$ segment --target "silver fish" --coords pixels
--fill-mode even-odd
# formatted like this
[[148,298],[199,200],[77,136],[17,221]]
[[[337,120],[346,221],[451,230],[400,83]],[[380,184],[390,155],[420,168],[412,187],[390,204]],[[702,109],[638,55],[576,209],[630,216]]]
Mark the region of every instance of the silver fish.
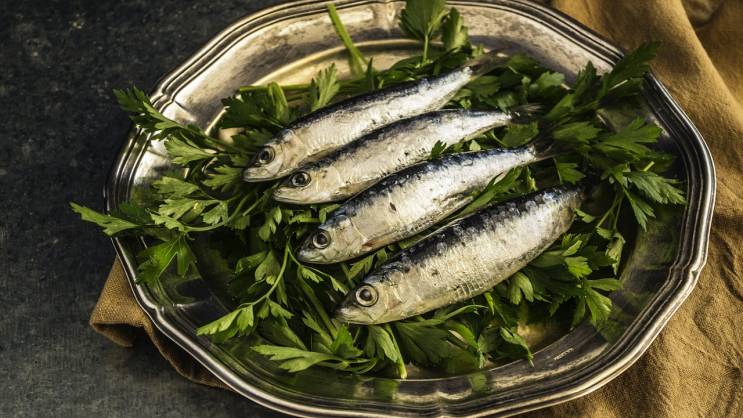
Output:
[[523,147],[451,154],[435,160],[410,167],[390,176],[346,202],[338,209],[303,242],[297,255],[301,261],[324,264],[344,261],[412,236],[427,229],[462,208],[473,200],[476,193],[484,188],[495,177],[506,174],[510,169],[539,161],[550,156],[549,148],[542,149],[541,140]]
[[303,167],[287,178],[281,186],[274,191],[273,198],[284,203],[304,204],[323,203],[346,199],[364,190],[386,176],[426,159],[438,141],[448,146],[473,138],[491,129],[528,116],[539,107],[527,105],[508,112],[492,111],[448,110],[435,111],[393,123],[364,136],[345,147],[316,162]]
[[462,67],[438,76],[428,77],[357,96],[349,98],[316,111],[294,121],[260,149],[251,165],[243,173],[244,180],[251,182],[271,180],[285,176],[305,164],[320,159],[331,152],[372,131],[395,121],[441,108],[463,87],[478,76],[487,72],[506,61],[506,56],[492,51],[476,59]]
[[407,318],[476,296],[492,288],[518,271],[544,251],[572,226],[575,210],[579,208],[584,198],[583,190],[573,187],[557,187],[543,190],[521,198],[486,208],[439,230],[386,262],[366,278],[360,286],[350,292],[336,310],[336,318],[345,322],[364,324],[378,324]]

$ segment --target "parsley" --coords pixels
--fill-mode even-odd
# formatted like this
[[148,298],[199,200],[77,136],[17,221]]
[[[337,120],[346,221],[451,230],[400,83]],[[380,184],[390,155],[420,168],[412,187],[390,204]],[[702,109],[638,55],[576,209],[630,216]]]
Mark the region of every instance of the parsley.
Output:
[[149,247],[141,252],[137,256],[140,261],[137,277],[137,281],[151,284],[160,278],[171,265],[175,264],[176,268],[176,274],[184,277],[195,263],[195,257],[184,235],[179,235],[178,237],[160,244]]
[[142,91],[134,87],[129,90],[113,90],[121,109],[130,114],[130,118],[137,127],[141,129],[154,140],[166,140],[166,144],[178,142],[183,142],[188,146],[204,148],[201,152],[206,152],[231,147],[218,139],[211,137],[194,125],[183,126],[163,115],[155,109],[147,95]]
[[658,42],[647,43],[642,45],[619,61],[607,75],[602,77],[600,89],[597,92],[597,98],[602,98],[608,95],[612,90],[616,90],[622,86],[629,83],[636,87],[634,80],[641,78],[649,71],[649,67],[648,63],[656,56],[657,50],[661,43]]
[[561,162],[556,160],[555,164],[560,181],[566,183],[574,184],[585,178],[585,174],[580,171],[577,163],[569,162]]
[[473,201],[458,213],[459,217],[476,211],[514,192],[522,183],[521,177],[524,170],[520,168],[510,170],[505,175],[496,177],[487,185],[485,189],[476,196]]
[[468,30],[464,23],[458,10],[454,8],[451,8],[442,25],[442,39],[444,47],[447,51],[462,47],[468,44]]
[[622,158],[638,158],[643,155],[651,154],[652,150],[643,144],[653,143],[657,142],[658,137],[661,132],[660,128],[654,125],[647,124],[641,119],[637,118],[618,132],[606,135],[600,138],[595,148],[610,156],[616,156]]
[[642,78],[649,68],[648,62],[654,57],[658,47],[659,43],[650,43],[642,45],[621,59],[610,72],[602,76],[597,75],[595,67],[590,63],[579,73],[571,92],[562,97],[548,113],[545,118],[551,121],[559,121],[568,117],[576,117],[595,110],[607,102],[615,101],[631,95],[637,94],[642,85]]
[[220,335],[224,338],[231,338],[237,335],[245,333],[252,329],[254,322],[254,316],[253,305],[248,305],[234,310],[227,315],[212,322],[202,326],[196,331],[200,334],[215,335]]
[[685,204],[685,199],[682,192],[674,186],[679,184],[679,181],[662,177],[655,173],[646,171],[625,172],[624,177],[642,193],[651,200],[663,204]]
[[[227,142],[196,126],[180,124],[162,115],[140,89],[114,91],[121,108],[129,114],[136,127],[154,141],[162,141],[172,161],[184,169],[166,174],[107,215],[71,202],[71,209],[112,236],[144,236],[149,246],[138,255],[137,281],[152,286],[167,277],[200,274],[198,261],[211,260],[217,265],[234,308],[196,330],[216,343],[253,334],[259,337],[253,350],[270,358],[292,373],[316,366],[360,374],[391,374],[405,379],[410,364],[456,373],[482,368],[490,361],[533,358],[531,351],[518,329],[538,321],[564,321],[574,326],[586,320],[599,327],[611,327],[613,308],[608,293],[622,287],[618,277],[627,235],[625,225],[632,222],[645,229],[660,206],[685,204],[680,182],[662,175],[671,158],[654,147],[662,130],[639,117],[612,130],[598,114],[637,92],[658,45],[647,44],[626,55],[609,73],[600,76],[589,62],[571,86],[565,86],[565,77],[525,55],[513,55],[506,64],[471,82],[448,103],[448,108],[506,111],[522,105],[547,109],[547,114],[487,132],[477,138],[450,147],[438,142],[431,151],[430,159],[454,152],[521,146],[533,141],[541,148],[548,139],[555,158],[504,173],[470,197],[469,205],[430,230],[352,261],[329,266],[304,265],[292,254],[314,225],[323,222],[340,204],[293,206],[272,201],[271,195],[278,182],[244,183],[240,174],[258,149],[294,119],[345,97],[449,71],[482,54],[482,48],[470,44],[467,27],[458,10],[448,8],[443,0],[407,0],[399,24],[406,35],[421,42],[421,55],[403,59],[384,70],[377,70],[353,43],[334,6],[328,4],[328,15],[348,55],[352,79],[340,79],[334,64],[317,73],[309,84],[246,86],[222,101],[226,111],[216,126],[239,131]],[[373,269],[442,224],[486,207],[553,184],[582,182],[589,178],[601,200],[576,212],[574,227],[523,269],[477,298],[420,316],[382,325],[344,325],[331,318],[330,310]]]
[[432,149],[430,154],[429,159],[435,159],[442,155],[445,150],[446,150],[447,146],[444,142],[438,140]]
[[[439,30],[443,21],[446,16],[446,4],[445,0],[407,0],[404,8],[401,13],[400,20],[400,27],[410,37],[423,42],[422,62],[428,61],[429,45],[434,36]],[[462,40],[456,38],[461,36],[461,22],[458,29],[456,27],[458,22],[453,19],[459,19],[457,12],[455,18],[450,15],[449,20],[452,21],[448,29],[447,33],[451,38],[448,39],[452,45]]]
[[340,85],[337,80],[336,75],[336,70],[335,65],[331,65],[331,66],[319,72],[313,79],[309,88],[309,106],[311,111],[314,111],[328,104],[340,90]]
[[259,345],[252,348],[257,352],[266,356],[270,356],[271,360],[278,361],[282,361],[280,367],[291,372],[297,372],[308,368],[320,362],[325,362],[330,365],[337,367],[345,363],[343,358],[334,355],[298,349],[291,347],[286,347],[271,345]]
[[349,56],[349,63],[353,74],[358,75],[364,73],[364,67],[368,66],[368,62],[361,52],[354,44],[350,36],[341,21],[334,4],[328,3],[327,8],[328,14],[331,20],[337,34],[345,46]]
[[84,221],[92,222],[102,227],[105,234],[111,236],[124,231],[140,227],[141,226],[128,220],[109,215],[102,214],[93,210],[74,203],[70,203],[73,211],[79,214]]
[[539,132],[537,122],[533,122],[528,124],[510,124],[507,128],[506,133],[501,142],[505,147],[515,147],[524,145],[537,136],[538,132]]

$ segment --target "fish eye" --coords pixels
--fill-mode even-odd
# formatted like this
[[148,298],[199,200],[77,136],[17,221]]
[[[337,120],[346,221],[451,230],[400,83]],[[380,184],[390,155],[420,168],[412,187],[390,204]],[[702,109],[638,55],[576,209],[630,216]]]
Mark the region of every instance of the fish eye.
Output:
[[292,175],[290,179],[291,185],[295,187],[303,187],[309,184],[311,179],[310,175],[307,172],[301,171]]
[[375,288],[369,285],[363,285],[356,290],[356,300],[359,305],[367,307],[374,305],[378,299],[378,294]]
[[262,147],[258,152],[255,159],[255,162],[262,165],[270,163],[274,159],[275,155],[273,148],[269,147]]
[[313,246],[320,249],[327,247],[330,243],[330,238],[329,234],[325,231],[320,230],[313,235],[312,242]]

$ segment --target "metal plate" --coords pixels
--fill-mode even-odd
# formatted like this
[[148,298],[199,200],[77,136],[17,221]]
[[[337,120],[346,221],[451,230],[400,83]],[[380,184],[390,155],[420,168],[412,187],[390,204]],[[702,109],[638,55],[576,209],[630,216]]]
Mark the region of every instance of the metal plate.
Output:
[[[245,339],[218,346],[195,334],[195,328],[226,312],[223,300],[206,283],[217,278],[190,277],[185,280],[165,277],[162,284],[151,288],[134,283],[135,255],[145,243],[134,238],[114,238],[114,243],[138,301],[157,327],[234,390],[265,406],[291,414],[310,416],[434,415],[463,416],[519,413],[579,397],[600,387],[631,365],[645,350],[693,288],[705,259],[715,188],[714,169],[709,151],[696,129],[658,81],[649,74],[645,94],[647,101],[644,112],[665,129],[660,146],[678,156],[674,175],[686,181],[689,205],[676,211],[661,211],[647,232],[638,231],[622,268],[623,290],[613,293],[616,326],[602,334],[585,324],[550,341],[535,354],[533,367],[523,360],[463,375],[423,377],[403,380],[343,374],[317,369],[291,375],[278,369],[275,364],[250,351]],[[275,81],[287,83],[306,82],[316,71],[332,62],[347,72],[343,51],[326,14],[323,2],[299,1],[268,9],[234,23],[161,82],[152,95],[155,106],[172,119],[209,128],[222,112],[220,101],[242,85]],[[485,46],[529,53],[551,67],[567,74],[569,82],[587,61],[592,61],[600,71],[607,69],[622,56],[617,49],[575,22],[553,10],[520,0],[451,1],[464,17],[474,42]],[[414,45],[403,38],[396,21],[403,2],[388,0],[338,0],[338,11],[353,38],[379,69],[410,53]],[[172,168],[161,145],[135,131],[130,134],[113,167],[105,193],[107,210],[129,199],[140,199],[142,190],[161,173]]]

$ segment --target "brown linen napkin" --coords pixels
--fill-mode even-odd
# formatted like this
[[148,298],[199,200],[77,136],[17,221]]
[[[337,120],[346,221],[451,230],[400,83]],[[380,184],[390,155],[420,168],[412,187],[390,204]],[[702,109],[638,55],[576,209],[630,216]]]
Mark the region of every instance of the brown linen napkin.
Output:
[[113,342],[123,347],[132,347],[138,335],[137,329],[142,329],[163,356],[179,374],[197,383],[219,388],[228,389],[226,385],[214,376],[173,342],[158,331],[149,318],[136,302],[121,263],[116,259],[106,281],[98,301],[91,315],[90,324],[94,330],[105,336]]
[[[717,201],[707,264],[694,291],[643,357],[622,375],[594,393],[576,400],[534,413],[534,416],[589,416],[612,417],[641,416],[664,417],[735,416],[743,410],[740,386],[743,376],[743,252],[738,241],[743,231],[743,200],[736,191],[742,179],[743,153],[743,0],[626,0],[554,0],[553,5],[624,48],[631,49],[645,41],[660,40],[663,44],[652,68],[700,129],[711,149],[716,164],[718,179]],[[143,328],[152,341],[178,372],[191,380],[212,386],[225,387],[192,359],[156,330],[135,302],[118,260],[114,265],[91,319],[91,326],[121,346],[133,345],[132,327]]]

